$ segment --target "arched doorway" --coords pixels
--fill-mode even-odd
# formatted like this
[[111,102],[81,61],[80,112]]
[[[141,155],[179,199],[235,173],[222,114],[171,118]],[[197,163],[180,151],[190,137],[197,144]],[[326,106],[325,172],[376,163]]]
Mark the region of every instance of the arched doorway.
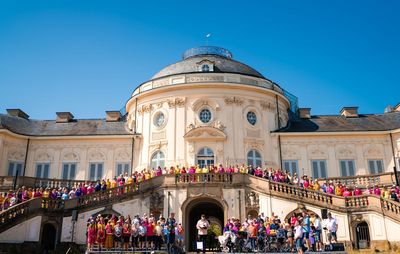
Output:
[[50,223],[45,223],[42,230],[42,238],[41,236],[42,241],[41,243],[43,251],[47,251],[46,253],[55,249],[56,241],[56,229],[54,225]]
[[368,249],[370,246],[370,237],[368,224],[364,221],[365,222],[358,223],[356,226],[356,232],[357,248],[360,249]]
[[213,199],[205,198],[200,198],[194,200],[189,203],[186,209],[185,230],[186,228],[186,250],[191,251],[195,251],[195,246],[197,238],[197,232],[196,225],[202,214],[206,215],[207,220],[209,220],[211,226],[209,230],[209,238],[206,243],[207,249],[214,249],[217,245],[217,241],[215,240],[215,236],[221,234],[224,224],[224,211],[222,205],[217,201]]

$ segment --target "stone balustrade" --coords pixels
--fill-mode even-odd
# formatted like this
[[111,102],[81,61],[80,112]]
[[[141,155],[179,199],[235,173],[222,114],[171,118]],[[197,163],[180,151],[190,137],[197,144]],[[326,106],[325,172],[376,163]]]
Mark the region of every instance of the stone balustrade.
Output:
[[[54,188],[67,187],[69,188],[77,186],[84,183],[94,183],[93,181],[75,180],[56,179],[44,178],[26,177],[18,176],[16,183],[16,188],[20,187],[25,186],[29,188],[37,188],[41,187],[45,188],[49,187],[50,188]],[[0,176],[0,191],[7,191],[13,188],[14,181],[14,177],[10,176]]]
[[382,186],[386,186],[394,184],[396,182],[395,177],[393,172],[386,172],[388,173],[384,173],[372,175],[351,176],[347,177],[337,177],[321,179],[318,179],[318,182],[322,185],[323,183],[327,181],[331,181],[335,184],[341,183],[347,185],[345,186],[353,187],[358,186],[363,188],[375,186],[374,185]]
[[179,185],[188,185],[222,183],[232,186],[237,185],[247,186],[263,194],[291,200],[320,206],[321,207],[344,212],[348,212],[366,210],[373,210],[384,214],[400,222],[400,203],[385,199],[372,195],[367,195],[347,197],[341,197],[320,192],[301,188],[297,186],[283,183],[269,181],[265,179],[245,174],[211,174],[164,175],[134,184],[121,186],[103,191],[95,192],[91,194],[64,201],[59,199],[55,200],[47,198],[36,198],[12,207],[0,213],[0,232],[4,231],[6,226],[18,222],[18,219],[34,215],[37,211],[50,212],[67,212],[76,209],[94,209],[95,207],[102,206],[123,200],[127,200],[140,193],[145,193],[158,188],[172,188]]
[[233,174],[226,173],[222,174],[202,173],[198,174],[181,174],[175,175],[175,182],[178,183],[194,183],[192,184],[201,183],[232,183],[233,181]]

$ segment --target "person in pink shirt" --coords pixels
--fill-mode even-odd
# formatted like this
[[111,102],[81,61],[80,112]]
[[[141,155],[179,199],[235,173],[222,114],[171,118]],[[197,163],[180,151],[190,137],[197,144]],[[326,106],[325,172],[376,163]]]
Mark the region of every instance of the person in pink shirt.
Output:
[[306,189],[308,189],[310,185],[309,182],[308,178],[306,177],[308,176],[304,176],[303,180],[304,178],[303,183],[303,187]]
[[83,195],[87,195],[87,187],[89,186],[82,184],[81,189],[80,187],[82,194]]
[[[159,165],[156,171],[156,176],[161,176],[162,174],[162,170],[160,166]],[[184,166],[183,169],[184,171]]]
[[377,186],[375,186],[374,190],[374,194],[378,196],[382,195],[381,194],[381,191],[379,187]]
[[94,189],[91,183],[87,188],[86,192],[87,194],[88,195],[94,192]]
[[350,190],[346,187],[343,193],[343,196],[346,197],[352,196],[352,192],[350,191],[348,191]]
[[328,184],[326,188],[326,193],[329,194],[334,194],[334,190],[330,184]]

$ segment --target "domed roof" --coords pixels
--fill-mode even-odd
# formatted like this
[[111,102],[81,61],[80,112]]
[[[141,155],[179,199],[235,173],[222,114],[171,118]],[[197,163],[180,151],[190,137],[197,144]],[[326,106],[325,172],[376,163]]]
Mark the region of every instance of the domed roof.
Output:
[[[209,46],[201,46],[203,47],[192,48],[186,51],[183,55],[183,60],[168,66],[163,69],[153,76],[152,79],[155,79],[167,76],[179,74],[200,72],[204,72],[205,70],[201,68],[204,64],[203,63],[207,64],[206,71],[212,73],[235,73],[247,75],[265,79],[263,75],[251,67],[247,65],[237,61],[233,60],[231,52],[225,49],[219,47]],[[210,67],[207,65],[211,65]]]

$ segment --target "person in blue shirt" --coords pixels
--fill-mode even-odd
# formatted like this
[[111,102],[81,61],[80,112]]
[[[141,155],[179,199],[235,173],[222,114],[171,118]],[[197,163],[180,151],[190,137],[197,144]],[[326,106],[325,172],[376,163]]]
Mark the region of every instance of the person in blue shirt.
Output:
[[307,251],[310,251],[311,249],[310,241],[309,236],[311,229],[310,220],[309,216],[306,211],[304,211],[302,212],[303,220],[302,226],[303,234],[303,238],[304,238],[306,243]]

